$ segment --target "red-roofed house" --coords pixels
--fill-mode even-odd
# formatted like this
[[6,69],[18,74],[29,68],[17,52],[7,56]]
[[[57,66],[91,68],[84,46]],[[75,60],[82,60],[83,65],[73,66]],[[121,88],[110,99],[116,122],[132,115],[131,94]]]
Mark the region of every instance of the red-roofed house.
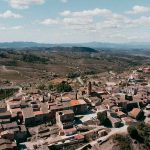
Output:
[[72,100],[71,99],[70,104],[75,114],[83,114],[87,112],[87,104],[84,100],[80,99],[82,100]]

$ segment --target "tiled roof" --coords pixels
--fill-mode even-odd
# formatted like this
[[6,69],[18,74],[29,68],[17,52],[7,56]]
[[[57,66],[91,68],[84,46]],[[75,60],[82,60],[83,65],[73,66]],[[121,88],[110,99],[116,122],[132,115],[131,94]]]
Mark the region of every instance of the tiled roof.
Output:
[[136,118],[136,117],[141,111],[141,109],[137,108],[133,108],[131,112],[130,113],[131,116]]
[[71,102],[70,100],[71,106],[75,106],[80,105],[80,104],[78,100],[71,100]]
[[78,131],[77,130],[76,128],[72,128],[64,130],[65,133],[74,132]]

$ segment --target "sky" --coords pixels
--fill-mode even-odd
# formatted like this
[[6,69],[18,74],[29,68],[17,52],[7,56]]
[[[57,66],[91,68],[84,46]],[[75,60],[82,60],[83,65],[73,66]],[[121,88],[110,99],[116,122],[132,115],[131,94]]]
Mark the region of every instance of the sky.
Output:
[[0,0],[0,42],[23,41],[30,41],[42,43],[72,43],[95,42],[123,43],[132,42],[150,42],[150,0]]

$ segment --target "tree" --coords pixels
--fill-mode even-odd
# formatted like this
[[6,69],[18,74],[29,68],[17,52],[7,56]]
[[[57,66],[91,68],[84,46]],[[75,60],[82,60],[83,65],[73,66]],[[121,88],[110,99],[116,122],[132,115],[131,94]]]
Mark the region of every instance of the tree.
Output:
[[62,82],[61,83],[56,85],[56,88],[57,92],[68,92],[72,91],[72,87],[68,84],[69,83],[64,81]]
[[133,126],[130,126],[127,128],[129,135],[132,137],[130,138],[137,139],[138,135],[139,137],[137,129]]
[[107,118],[107,114],[100,112],[98,112],[97,115],[98,120],[99,120],[102,125],[105,125]]

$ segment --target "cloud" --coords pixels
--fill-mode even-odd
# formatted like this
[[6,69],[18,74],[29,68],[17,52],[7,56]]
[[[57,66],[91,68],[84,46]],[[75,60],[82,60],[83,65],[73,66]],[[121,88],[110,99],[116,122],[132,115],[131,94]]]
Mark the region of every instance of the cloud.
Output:
[[13,13],[12,11],[8,10],[2,13],[0,13],[0,18],[21,18],[23,17],[19,14]]
[[71,16],[71,11],[67,10],[64,11],[59,14],[62,16]]
[[150,12],[150,8],[148,7],[136,5],[136,6],[133,7],[132,10],[125,12],[128,14],[137,14]]
[[117,18],[116,17],[108,18],[106,20],[96,23],[96,26],[97,30],[109,29],[116,30],[125,30],[125,29],[129,30],[129,28],[132,29],[136,29],[137,31],[139,27],[149,26],[150,24],[150,17],[143,16],[139,18],[135,19],[133,19],[123,16],[121,18],[121,16]]
[[[40,40],[39,37],[43,35],[44,39],[41,40],[46,40],[51,38],[55,40],[60,39],[58,40],[70,41],[74,39],[78,41],[79,40],[106,40],[106,41],[110,39],[118,41],[124,40],[125,42],[129,36],[129,40],[135,39],[149,33],[146,31],[150,29],[150,17],[148,17],[149,14],[131,16],[126,14],[139,14],[143,13],[150,12],[150,7],[140,6],[135,6],[127,12],[123,12],[117,13],[113,12],[111,9],[103,8],[99,8],[97,5],[97,8],[85,9],[77,10],[72,10],[72,9],[59,12],[58,16],[54,17],[46,17],[40,20],[37,16],[41,13],[38,11],[34,22],[30,22],[30,20],[27,22],[23,22],[20,24],[25,26],[24,27],[20,26],[14,26],[15,21],[11,24],[3,24],[0,27],[1,32],[11,34],[9,35],[13,40],[17,35],[21,38],[27,37]],[[40,5],[47,1],[45,0],[6,0],[13,8],[22,9],[26,9],[30,7],[36,5]],[[14,9],[11,9],[4,12],[0,12],[0,18],[21,18],[22,16],[16,13]],[[57,0],[61,3],[65,3],[70,2],[69,0]],[[69,34],[68,39],[62,35]],[[22,36],[21,33],[25,33],[23,34],[28,36]],[[0,37],[3,38],[8,37],[5,33],[5,37]],[[39,16],[41,19],[42,14]],[[23,27],[26,30],[22,30]],[[31,26],[30,29],[29,22]],[[51,33],[53,34],[46,34]],[[54,39],[53,37],[54,34]]]
[[13,26],[9,28],[13,30],[18,30],[23,28],[23,26]]
[[150,25],[150,17],[143,16],[141,17],[140,18],[131,20],[132,19],[128,20],[129,21],[125,23],[130,27],[144,26],[147,25],[145,26]]
[[93,19],[89,18],[85,18],[75,17],[76,18],[72,17],[66,17],[62,19],[54,19],[48,18],[41,21],[40,20],[40,24],[45,25],[55,25],[59,24],[60,25],[71,26],[74,25],[72,26],[77,25],[85,25],[89,24],[93,22]]
[[12,7],[18,9],[26,9],[30,7],[30,6],[35,4],[36,5],[40,5],[44,3],[46,1],[44,0],[9,0],[9,2],[11,6]]
[[[115,13],[108,9],[104,9],[96,8],[92,10],[87,10],[72,12],[68,10],[66,10],[60,13],[61,16],[65,17],[63,20],[64,24],[69,26],[67,27],[73,29],[77,30],[80,29],[85,31],[86,29],[87,31],[88,32],[93,32],[100,31],[106,29],[118,29],[124,26],[123,23],[124,25],[125,20],[128,20],[128,18],[124,15],[119,14]],[[94,17],[103,17],[103,19],[97,19]]]
[[21,25],[17,26],[10,26],[12,27],[4,26],[0,26],[0,30],[2,31],[9,30],[19,30],[23,28],[23,26],[19,26]]
[[50,18],[46,19],[40,22],[40,24],[47,25],[55,25],[59,23],[60,22],[56,19],[53,19]]
[[6,27],[2,26],[0,26],[0,30],[2,31],[8,29]]
[[61,0],[62,3],[67,3],[69,1],[67,0]]
[[65,18],[63,19],[63,23],[65,23],[67,25],[86,25],[91,23],[94,21],[90,18]]
[[[107,9],[102,9],[96,8],[92,10],[87,10],[72,12],[68,10],[61,12],[60,15],[63,16],[59,19],[46,19],[40,22],[42,23],[40,24],[47,25],[57,24],[59,28],[63,28],[67,29],[76,30],[80,32],[104,32],[104,30],[113,31],[128,30],[130,27],[131,31],[132,29],[147,25],[150,25],[150,17],[143,17],[145,16],[136,19],[130,18],[128,16],[121,14],[114,13],[111,11]],[[94,18],[97,16],[103,17],[103,19]]]
[[102,9],[96,8],[92,10],[86,10],[82,11],[72,12],[68,10],[60,13],[60,15],[67,17],[69,16],[76,17],[87,17],[102,16],[109,16],[113,13],[111,11],[107,9]]

